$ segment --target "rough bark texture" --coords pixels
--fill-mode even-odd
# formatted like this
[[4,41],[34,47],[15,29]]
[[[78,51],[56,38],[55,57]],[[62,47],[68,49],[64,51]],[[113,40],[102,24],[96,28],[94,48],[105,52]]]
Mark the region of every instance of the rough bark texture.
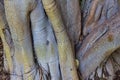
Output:
[[120,48],[116,50],[110,57],[110,59],[112,62],[114,70],[114,80],[119,80],[120,78]]
[[83,17],[82,15],[83,18],[82,19],[84,28],[83,32],[84,36],[85,36],[94,30],[94,28],[98,27],[95,25],[99,25],[103,23],[104,23],[104,21],[109,19],[114,15],[116,14],[114,13],[117,13],[119,8],[118,4],[118,0],[109,0],[111,1],[107,0],[83,0],[82,5],[83,6],[82,9]]
[[0,37],[0,80],[9,80],[10,79],[9,72],[5,70],[4,61],[4,57],[5,59],[4,55],[4,51],[2,39]]

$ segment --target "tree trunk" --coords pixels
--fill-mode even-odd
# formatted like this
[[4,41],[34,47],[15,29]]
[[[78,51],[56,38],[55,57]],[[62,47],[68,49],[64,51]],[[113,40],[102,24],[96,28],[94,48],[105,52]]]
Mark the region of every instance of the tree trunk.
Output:
[[0,80],[119,80],[120,78],[120,38],[120,14],[119,10],[120,2],[119,0],[0,0]]

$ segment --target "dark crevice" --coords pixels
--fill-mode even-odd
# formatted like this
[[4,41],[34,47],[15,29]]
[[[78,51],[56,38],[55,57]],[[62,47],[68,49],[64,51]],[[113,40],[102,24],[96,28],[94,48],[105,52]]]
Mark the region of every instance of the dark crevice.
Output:
[[0,80],[10,80],[10,76],[6,70],[4,68],[4,50],[3,43],[1,37],[0,38]]

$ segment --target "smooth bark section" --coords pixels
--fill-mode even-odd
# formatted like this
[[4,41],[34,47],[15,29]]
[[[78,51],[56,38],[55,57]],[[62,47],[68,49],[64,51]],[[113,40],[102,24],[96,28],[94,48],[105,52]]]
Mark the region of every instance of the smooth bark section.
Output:
[[49,80],[46,78],[51,77],[51,80],[61,80],[60,77],[59,63],[58,60],[59,60],[58,57],[58,51],[57,46],[53,32],[50,22],[48,20],[47,16],[45,14],[44,9],[42,5],[42,2],[39,0],[37,5],[36,8],[32,11],[31,16],[32,32],[34,45],[35,53],[36,53],[38,62],[41,67],[42,67],[43,71],[43,80]]
[[[48,49],[47,51],[48,57],[49,62],[48,60],[49,67],[51,78],[51,80],[61,80],[61,76],[59,66],[59,62],[58,49],[57,44],[55,40],[55,36],[53,35],[53,31],[51,25],[50,23],[50,27],[47,28],[48,34],[48,38],[47,39],[49,42],[47,50]],[[49,59],[49,57],[50,57],[50,58]]]
[[29,12],[35,7],[32,5],[35,5],[35,1],[34,0],[30,1],[32,0],[20,0],[22,1],[16,0],[5,0],[4,2],[5,6],[5,10],[7,19],[11,33],[13,42],[14,44],[14,53],[12,55],[12,59],[13,65],[10,75],[11,73],[11,80],[18,80],[25,79],[30,80],[34,79],[34,78],[36,74],[36,70],[34,62],[33,53],[31,38],[30,31],[29,14]]
[[63,24],[61,16],[55,1],[53,0],[42,0],[43,4],[43,5],[48,16],[53,26],[53,30],[54,29],[57,40],[59,53],[60,66],[63,80],[79,80],[78,77],[76,68],[75,63],[75,61],[72,48],[70,41],[66,32],[64,28],[64,24]]
[[80,40],[81,36],[81,10],[80,12],[81,8],[80,10],[79,0],[67,0],[67,28],[70,38],[74,43],[74,44],[78,44]]
[[[95,29],[94,31],[92,32],[87,36],[87,38],[84,40],[83,45],[77,55],[78,55],[78,58],[80,60],[80,63],[81,64],[79,68],[82,74],[82,75],[84,79],[87,77],[97,68],[97,66],[99,66],[101,62],[104,61],[104,59],[105,59],[108,57],[112,54],[112,52],[114,52],[118,48],[120,47],[120,24],[119,24],[119,21],[120,21],[120,14],[116,14],[116,16],[113,16],[109,21],[107,21]],[[96,38],[94,36],[92,37],[92,35],[94,35],[94,33],[97,33],[103,29],[103,32],[105,29],[107,29],[104,34],[102,34],[102,35],[100,34],[99,35],[97,34],[96,35],[98,35]],[[93,39],[96,41],[92,42],[93,41]],[[98,36],[101,35],[99,38]],[[86,42],[88,43],[86,44]],[[106,27],[106,28],[103,27]],[[90,38],[88,39],[88,38]],[[89,45],[89,44],[91,44]],[[87,48],[87,47],[89,47]],[[83,50],[82,49],[83,49]],[[85,50],[86,49],[86,50]]]
[[66,28],[66,32],[67,31],[71,41],[73,43],[73,47],[76,43],[77,45],[80,39],[81,31],[81,10],[80,12],[81,8],[80,10],[79,0],[56,0],[60,10],[61,10],[61,14]]

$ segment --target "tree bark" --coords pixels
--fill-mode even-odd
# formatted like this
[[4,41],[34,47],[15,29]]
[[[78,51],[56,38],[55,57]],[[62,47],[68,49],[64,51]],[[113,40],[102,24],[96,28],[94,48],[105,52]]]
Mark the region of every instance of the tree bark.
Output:
[[74,56],[73,53],[74,55],[71,44],[65,29],[63,28],[65,28],[61,17],[60,11],[59,11],[57,6],[55,0],[42,0],[43,4],[43,5],[48,16],[53,26],[57,40],[59,53],[59,58],[61,71],[62,75],[62,79],[65,80],[78,80],[77,70],[76,68]]
[[[120,14],[119,10],[120,0],[0,0],[0,80],[4,79],[11,80],[69,80],[80,80],[79,77],[82,80],[115,80],[119,79],[120,67],[120,36]],[[4,57],[4,60],[1,59]]]

